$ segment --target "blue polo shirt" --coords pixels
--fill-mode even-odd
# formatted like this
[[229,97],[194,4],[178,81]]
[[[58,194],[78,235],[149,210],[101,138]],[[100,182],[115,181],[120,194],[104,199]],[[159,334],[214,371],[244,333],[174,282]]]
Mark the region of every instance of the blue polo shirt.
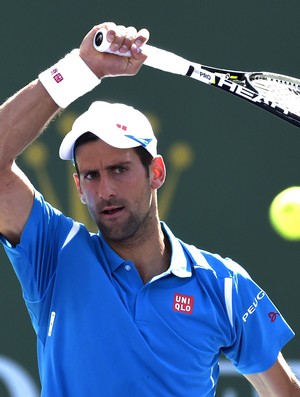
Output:
[[43,397],[175,397],[197,397],[214,396],[219,373],[218,363],[220,354],[224,353],[242,374],[266,371],[275,361],[278,353],[294,334],[267,295],[240,266],[231,260],[197,249],[178,240],[163,222],[162,227],[170,239],[172,250],[171,267],[164,273],[143,284],[132,262],[123,260],[105,242],[100,235],[89,233],[84,226],[65,216],[50,205],[36,192],[34,204],[19,244],[14,248],[2,237],[2,241],[21,284],[24,298],[37,336],[38,360]]

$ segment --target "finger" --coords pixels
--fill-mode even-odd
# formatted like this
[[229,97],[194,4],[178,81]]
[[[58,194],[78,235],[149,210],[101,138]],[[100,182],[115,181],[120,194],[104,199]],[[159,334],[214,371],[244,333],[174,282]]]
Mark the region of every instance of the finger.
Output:
[[144,44],[149,40],[150,34],[148,30],[144,28],[138,31],[136,36],[135,43],[138,47],[140,47]]
[[150,34],[148,30],[144,28],[137,32],[136,38],[134,42],[131,46],[131,52],[133,57],[138,60],[145,60],[147,56],[142,52],[142,48],[143,46],[149,39]]
[[[149,31],[146,29],[141,29],[138,33],[135,27],[130,26],[126,28],[126,27],[122,25],[114,26],[110,26],[109,27],[107,23],[108,30],[106,38],[111,44],[110,49],[114,52],[118,52],[125,53],[130,50],[133,44],[138,48],[148,41],[149,37]],[[140,52],[138,50],[133,52]]]
[[105,22],[95,26],[94,29],[98,30],[97,31],[101,29],[102,28],[104,28],[108,31],[106,32],[110,32],[108,39],[108,41],[112,42],[114,40],[115,34],[116,24],[112,22]]
[[120,50],[121,49],[123,45],[124,39],[126,37],[127,29],[126,27],[122,25],[118,25],[113,29],[109,29],[107,33],[107,40],[112,43],[111,44],[110,49],[115,52]]
[[131,26],[126,29],[126,36],[124,37],[122,45],[119,50],[121,53],[125,53],[130,49],[136,38],[137,32],[137,30],[133,27]]

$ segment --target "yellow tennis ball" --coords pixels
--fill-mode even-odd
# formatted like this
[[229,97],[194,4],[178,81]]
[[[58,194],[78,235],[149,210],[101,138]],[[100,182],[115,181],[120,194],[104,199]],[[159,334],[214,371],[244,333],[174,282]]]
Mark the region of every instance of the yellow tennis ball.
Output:
[[270,206],[269,212],[269,216],[270,222],[275,231],[282,237],[287,240],[294,241],[300,240],[300,186],[294,186],[284,190],[275,197]]

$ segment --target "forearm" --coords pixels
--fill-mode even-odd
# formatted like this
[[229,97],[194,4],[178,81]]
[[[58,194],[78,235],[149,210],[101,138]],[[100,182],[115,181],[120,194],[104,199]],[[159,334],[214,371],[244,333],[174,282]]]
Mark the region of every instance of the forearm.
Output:
[[260,397],[300,397],[300,385],[299,381],[283,357],[281,353],[280,353],[277,360],[271,368],[264,372],[249,375],[245,375],[246,377],[252,384],[258,393]]
[[[93,28],[86,36],[80,46],[79,55],[68,57],[59,64],[59,68],[63,70],[62,79],[58,82],[51,73],[58,70],[58,64],[38,76],[40,80],[35,80],[17,93],[3,104],[0,108],[0,171],[4,169],[38,136],[48,123],[60,109],[65,107],[99,83],[101,78],[122,75],[136,75],[146,57],[137,48],[148,40],[149,32],[144,29],[138,32],[133,28],[128,28],[129,34],[124,26],[117,26],[113,23],[104,23]],[[110,41],[119,48],[126,45],[126,49],[131,49],[132,57],[128,58],[102,54],[95,50],[93,46],[93,39],[95,34],[100,27],[105,27],[109,34]]]
[[288,385],[285,386],[281,384],[278,388],[271,389],[267,387],[264,386],[266,385],[261,385],[261,388],[257,387],[256,390],[258,393],[260,397],[300,397],[300,387],[299,382],[295,379],[290,379]]
[[16,158],[41,132],[59,110],[58,106],[49,95],[39,80],[35,80],[22,89],[6,101],[0,108],[0,169],[4,168]]

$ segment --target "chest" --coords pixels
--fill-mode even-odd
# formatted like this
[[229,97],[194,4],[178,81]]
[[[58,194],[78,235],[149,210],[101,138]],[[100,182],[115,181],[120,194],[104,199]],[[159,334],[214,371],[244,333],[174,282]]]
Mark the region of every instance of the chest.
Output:
[[170,348],[174,352],[174,345],[179,356],[181,350],[187,351],[193,355],[201,355],[202,361],[206,356],[208,363],[225,346],[229,344],[230,334],[230,328],[221,288],[217,290],[214,286],[201,281],[193,272],[191,277],[178,277],[171,274],[160,277],[144,285],[131,262],[127,262],[113,273],[112,283],[125,309],[139,331],[152,347],[157,350],[157,354],[170,354]]
[[[221,349],[229,343],[230,336],[229,325],[221,297],[218,290],[208,283],[201,283],[194,273],[191,277],[177,277],[172,274],[163,276],[144,285],[131,262],[126,262],[112,273],[95,257],[90,256],[88,262],[79,253],[72,263],[63,261],[63,265],[59,266],[51,294],[51,302],[44,329],[49,330],[49,313],[55,313],[55,319],[51,329],[51,335],[45,333],[44,338],[46,347],[43,351],[42,362],[51,363],[53,357],[59,358],[60,366],[74,361],[76,373],[89,368],[92,374],[96,365],[99,373],[106,374],[100,379],[107,379],[113,367],[115,372],[122,373],[127,382],[135,374],[141,373],[151,386],[168,383],[167,389],[176,389],[172,395],[186,395],[186,388],[183,384],[183,378],[194,392],[190,395],[204,395],[203,390],[210,390],[215,383],[210,380],[213,372],[213,377],[217,378],[217,365]],[[109,387],[116,384],[109,381]],[[77,356],[81,357],[79,366]]]

